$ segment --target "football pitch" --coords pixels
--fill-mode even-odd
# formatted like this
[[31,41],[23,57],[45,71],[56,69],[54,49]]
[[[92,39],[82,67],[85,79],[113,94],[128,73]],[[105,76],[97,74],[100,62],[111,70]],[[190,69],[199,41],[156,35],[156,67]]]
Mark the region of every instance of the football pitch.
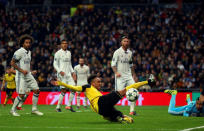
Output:
[[[136,107],[138,115],[137,116],[133,116],[134,122],[133,124],[123,124],[110,122],[105,120],[99,115],[90,110],[90,106],[87,110],[81,107],[81,109],[74,113],[67,110],[62,105],[62,112],[58,114],[55,110],[56,105],[38,105],[39,110],[43,112],[44,116],[31,115],[31,105],[23,105],[24,110],[17,112],[22,116],[18,117],[14,117],[9,114],[9,111],[12,105],[8,105],[5,107],[0,107],[0,131],[12,131],[16,130],[25,131],[56,131],[60,130],[75,131],[80,131],[84,130],[89,131],[122,131],[126,130],[131,131],[135,130],[140,131],[179,131],[181,130],[186,131],[190,130],[197,131],[197,130],[202,131],[204,130],[204,117],[194,117],[172,116],[167,113],[168,106],[146,106]],[[124,114],[128,114],[130,108],[126,106],[116,106],[117,109],[121,110]],[[76,110],[76,107],[73,108]]]

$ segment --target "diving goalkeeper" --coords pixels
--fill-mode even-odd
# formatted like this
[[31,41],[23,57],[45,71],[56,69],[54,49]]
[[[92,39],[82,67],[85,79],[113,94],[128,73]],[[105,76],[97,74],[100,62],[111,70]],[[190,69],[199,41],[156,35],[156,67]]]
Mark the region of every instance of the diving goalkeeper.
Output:
[[135,88],[136,89],[144,85],[148,84],[151,86],[155,85],[155,79],[153,75],[150,75],[148,81],[144,81],[132,84],[133,85],[128,86],[124,89],[120,91],[114,91],[106,95],[102,95],[99,91],[101,86],[101,79],[95,75],[93,75],[88,78],[88,83],[91,85],[77,86],[68,85],[60,81],[52,81],[51,83],[56,86],[63,86],[70,89],[74,91],[86,92],[86,95],[90,102],[91,109],[95,112],[103,116],[104,119],[114,122],[129,123],[133,123],[133,119],[131,117],[121,114],[123,113],[119,111],[114,108],[114,105],[124,96],[125,96],[127,90],[131,88]]

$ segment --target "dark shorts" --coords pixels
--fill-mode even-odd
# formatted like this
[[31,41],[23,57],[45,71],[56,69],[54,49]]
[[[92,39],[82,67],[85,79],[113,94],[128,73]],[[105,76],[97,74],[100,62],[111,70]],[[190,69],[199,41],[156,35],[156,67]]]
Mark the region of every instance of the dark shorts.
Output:
[[121,117],[123,116],[122,112],[119,111],[115,109],[114,105],[118,103],[118,102],[121,98],[121,97],[118,92],[114,92],[116,91],[112,92],[106,95],[101,96],[98,101],[99,110],[99,114],[107,118],[109,118],[109,120],[113,121],[117,121],[117,119],[115,119],[119,116]]
[[12,95],[12,93],[16,90],[14,89],[10,89],[6,88],[5,90],[7,95],[10,96],[8,95]]

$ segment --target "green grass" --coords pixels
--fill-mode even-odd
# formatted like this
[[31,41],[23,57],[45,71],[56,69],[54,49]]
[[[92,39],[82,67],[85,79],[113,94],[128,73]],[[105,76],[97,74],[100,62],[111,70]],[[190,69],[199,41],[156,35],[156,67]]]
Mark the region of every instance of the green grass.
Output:
[[[126,130],[130,131],[134,130],[143,131],[156,131],[160,130],[169,131],[173,131],[202,126],[204,126],[204,117],[192,117],[174,116],[167,114],[167,106],[148,106],[136,107],[138,115],[133,117],[135,122],[132,124],[128,124],[112,123],[101,118],[101,116],[91,111],[90,108],[86,110],[81,107],[81,112],[73,113],[64,109],[64,106],[61,107],[63,112],[59,113],[55,112],[55,106],[43,105],[38,106],[39,110],[43,112],[45,116],[36,116],[30,114],[31,110],[31,105],[23,105],[24,110],[17,112],[22,116],[18,117],[14,117],[9,114],[9,111],[12,105],[9,105],[5,107],[0,107],[0,131],[20,130],[21,131],[55,131],[59,130],[74,131],[80,131],[84,130],[89,131],[97,131],[95,130],[104,131],[122,131]],[[120,109],[124,114],[128,114],[130,108],[126,106],[124,107],[117,106],[116,108]],[[196,130],[204,130],[203,128]]]

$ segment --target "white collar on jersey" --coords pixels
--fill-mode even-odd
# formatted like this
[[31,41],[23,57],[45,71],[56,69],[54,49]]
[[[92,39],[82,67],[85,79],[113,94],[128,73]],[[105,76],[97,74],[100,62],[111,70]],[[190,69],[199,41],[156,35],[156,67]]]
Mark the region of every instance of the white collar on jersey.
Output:
[[61,47],[61,51],[67,53],[69,51],[67,50],[63,50]]
[[123,46],[120,47],[122,51],[126,54],[128,54],[129,50],[128,48],[126,52],[122,47]]
[[21,47],[25,52],[27,55],[29,52],[29,50],[27,50],[23,47]]

